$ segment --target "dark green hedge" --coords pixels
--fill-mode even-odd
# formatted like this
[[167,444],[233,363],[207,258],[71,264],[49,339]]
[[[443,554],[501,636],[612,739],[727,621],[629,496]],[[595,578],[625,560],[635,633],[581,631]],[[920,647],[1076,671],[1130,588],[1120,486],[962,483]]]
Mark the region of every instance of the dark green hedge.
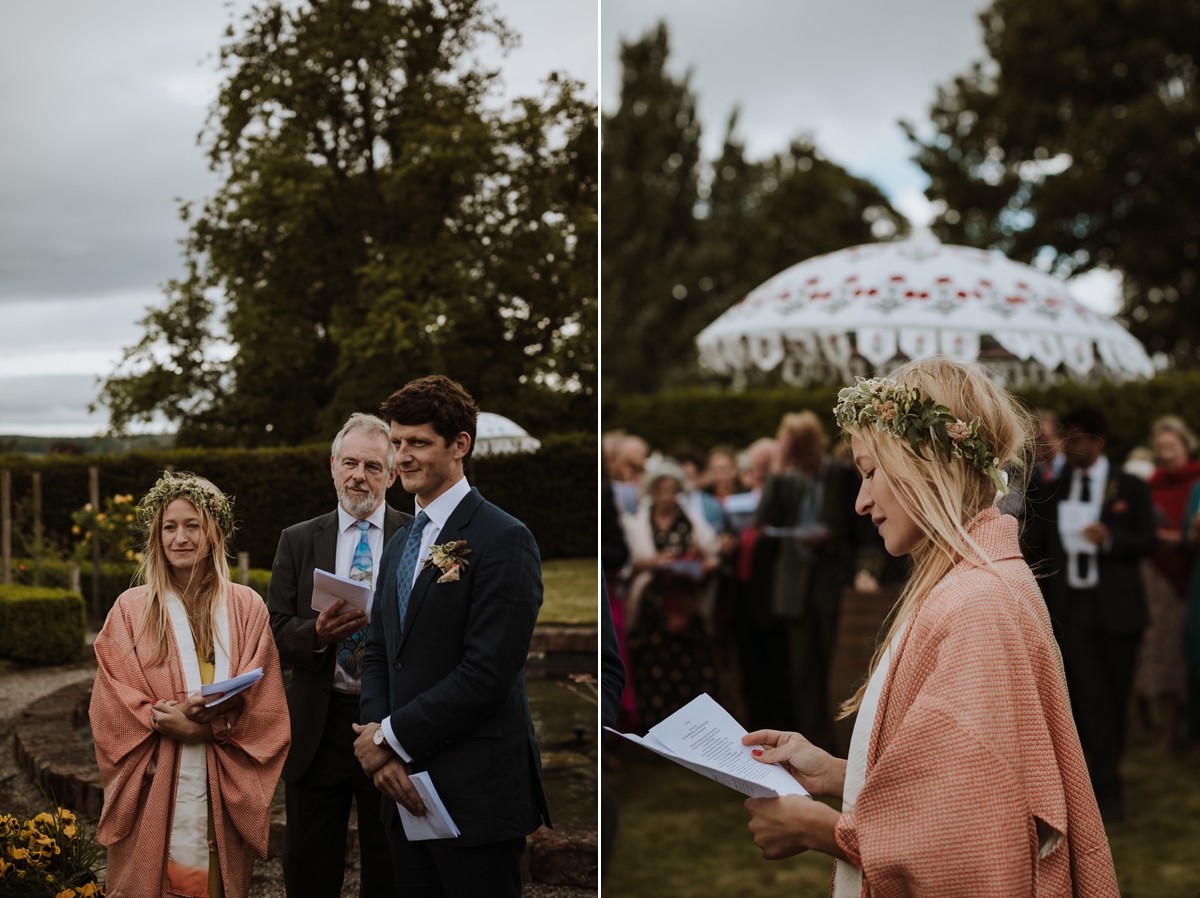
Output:
[[79,594],[62,589],[16,585],[0,586],[0,655],[17,660],[43,665],[69,663],[79,660],[84,649],[86,620],[84,600]]
[[[653,446],[667,452],[684,442],[705,449],[722,442],[744,447],[758,437],[774,435],[784,412],[811,409],[824,417],[833,433],[832,413],[838,386],[801,389],[750,390],[740,393],[722,393],[700,389],[680,390],[651,395],[607,395],[602,399],[603,430],[620,429],[642,436]],[[1021,389],[1014,392],[1032,407],[1046,407],[1062,413],[1079,404],[1090,403],[1102,408],[1110,423],[1109,457],[1121,462],[1133,447],[1147,444],[1150,426],[1156,418],[1168,414],[1179,415],[1200,433],[1200,371],[1183,371],[1160,375],[1149,381],[1086,387],[1070,382],[1047,390]]]
[[[70,587],[68,563],[57,559],[42,559],[38,568],[30,558],[13,559],[13,583],[29,586],[41,586],[66,590]],[[112,563],[101,563],[101,594],[106,608],[111,607],[118,596],[133,584],[137,566]],[[91,608],[92,575],[89,561],[81,565],[80,592],[88,608]]]
[[[337,500],[329,471],[328,446],[253,450],[172,450],[105,456],[35,458],[0,455],[0,466],[12,470],[14,500],[29,499],[33,471],[42,471],[44,520],[48,540],[66,547],[77,538],[71,536],[71,513],[88,501],[88,466],[99,465],[101,496],[130,493],[140,500],[168,465],[202,474],[234,497],[239,529],[231,551],[249,551],[252,567],[270,569],[281,529],[334,509]],[[544,558],[591,556],[596,550],[596,440],[593,434],[577,433],[547,437],[536,454],[479,458],[473,461],[472,480],[486,498],[526,523],[534,535]],[[413,501],[396,483],[388,497],[392,504],[411,512]],[[90,589],[90,568],[85,564],[82,574],[83,589]],[[115,599],[106,584],[104,598],[108,605]],[[18,519],[17,527],[28,530],[32,523]]]

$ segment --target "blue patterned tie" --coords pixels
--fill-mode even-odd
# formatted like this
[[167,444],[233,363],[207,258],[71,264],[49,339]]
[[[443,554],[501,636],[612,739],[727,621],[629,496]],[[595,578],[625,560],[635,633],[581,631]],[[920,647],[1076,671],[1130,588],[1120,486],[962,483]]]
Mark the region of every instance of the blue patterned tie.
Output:
[[[348,636],[339,644],[337,662],[347,675],[355,679],[359,678],[367,633],[369,628],[365,627]],[[371,585],[373,581],[373,559],[368,539],[369,521],[359,521],[357,525],[361,537],[353,556],[349,578]]]
[[417,561],[419,557],[422,533],[429,520],[425,512],[421,510],[413,521],[397,571],[397,596],[399,611],[400,632],[402,636],[413,584],[413,578]]

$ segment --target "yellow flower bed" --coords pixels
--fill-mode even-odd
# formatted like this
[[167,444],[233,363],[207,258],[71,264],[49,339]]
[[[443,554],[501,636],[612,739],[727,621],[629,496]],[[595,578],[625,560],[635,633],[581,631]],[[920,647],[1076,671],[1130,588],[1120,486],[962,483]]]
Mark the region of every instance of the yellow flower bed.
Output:
[[98,883],[94,871],[98,867],[99,853],[91,827],[81,825],[72,811],[59,807],[52,812],[44,812],[23,820],[11,814],[0,814],[0,898],[16,897],[43,898],[99,898],[105,894],[103,886]]

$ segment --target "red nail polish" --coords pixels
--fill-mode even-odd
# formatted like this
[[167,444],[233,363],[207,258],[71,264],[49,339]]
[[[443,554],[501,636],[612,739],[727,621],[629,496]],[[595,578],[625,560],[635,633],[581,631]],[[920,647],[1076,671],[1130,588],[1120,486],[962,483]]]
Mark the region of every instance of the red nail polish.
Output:
[[757,757],[757,756],[761,756],[764,752],[762,750],[754,749],[756,750],[752,750],[752,754]]

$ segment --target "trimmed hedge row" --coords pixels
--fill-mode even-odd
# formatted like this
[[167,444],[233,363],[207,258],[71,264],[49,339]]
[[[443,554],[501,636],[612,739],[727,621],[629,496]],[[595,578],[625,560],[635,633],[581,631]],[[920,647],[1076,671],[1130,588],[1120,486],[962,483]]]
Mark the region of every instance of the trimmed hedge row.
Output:
[[86,614],[84,600],[79,594],[62,589],[16,585],[0,586],[0,655],[21,661],[42,665],[70,663],[80,659],[85,645]]
[[[203,475],[234,497],[239,528],[230,551],[248,551],[254,568],[270,568],[281,529],[334,509],[337,499],[329,471],[328,446],[249,450],[179,450],[136,452],[121,455],[36,458],[14,455],[0,456],[0,468],[11,469],[15,501],[31,496],[31,473],[42,471],[44,522],[47,538],[65,547],[73,543],[71,513],[88,501],[88,466],[99,466],[101,496],[131,493],[137,499],[146,493],[167,466]],[[596,547],[596,439],[592,433],[577,433],[546,437],[536,454],[476,458],[468,475],[485,497],[524,522],[531,529],[544,558],[591,556]],[[397,483],[387,496],[392,505],[411,511],[414,500]],[[90,589],[90,570],[85,564],[82,578],[84,589]],[[115,597],[104,586],[104,597],[109,605]],[[32,522],[18,521],[16,526],[28,529]]]
[[[806,388],[783,388],[724,393],[700,389],[679,390],[650,395],[605,395],[602,405],[604,430],[620,429],[641,436],[659,450],[670,451],[682,443],[706,449],[723,442],[743,447],[761,436],[774,436],[783,413],[811,409],[827,421],[831,435],[835,430],[832,418],[838,385]],[[1078,404],[1091,404],[1103,409],[1109,421],[1108,455],[1120,463],[1134,447],[1148,444],[1150,427],[1157,418],[1167,414],[1179,415],[1200,434],[1200,370],[1165,373],[1145,382],[1110,383],[1087,387],[1071,382],[1047,389],[1024,388],[1013,391],[1032,408],[1049,408],[1062,414]]]
[[[30,586],[38,585],[63,590],[70,589],[68,562],[55,559],[41,559],[40,570],[35,569],[33,559],[13,559],[13,580],[15,584]],[[101,593],[105,608],[111,607],[118,596],[132,585],[136,575],[137,566],[112,563],[101,563]],[[87,607],[91,609],[91,596],[92,580],[90,563],[85,563],[81,565],[80,592]]]

